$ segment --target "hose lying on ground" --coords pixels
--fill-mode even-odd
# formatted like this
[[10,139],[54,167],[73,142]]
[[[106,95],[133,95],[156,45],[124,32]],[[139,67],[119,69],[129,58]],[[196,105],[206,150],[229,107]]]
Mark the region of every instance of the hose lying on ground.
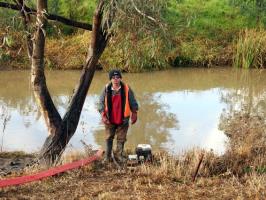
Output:
[[1,180],[0,181],[0,188],[3,187],[18,185],[34,181],[38,180],[55,175],[66,171],[69,170],[76,168],[92,163],[92,162],[97,160],[102,156],[103,152],[103,150],[98,150],[96,154],[88,158],[76,161],[71,163],[67,163],[67,164],[51,168],[45,171],[40,172],[32,175],[28,175],[19,177]]

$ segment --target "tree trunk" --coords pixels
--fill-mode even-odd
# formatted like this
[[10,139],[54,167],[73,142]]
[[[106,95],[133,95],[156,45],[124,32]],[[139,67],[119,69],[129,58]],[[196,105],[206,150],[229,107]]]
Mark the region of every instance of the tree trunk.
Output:
[[100,0],[94,14],[91,39],[85,64],[84,64],[79,83],[72,98],[70,105],[66,113],[62,119],[53,102],[47,87],[44,69],[45,65],[44,60],[45,38],[45,30],[47,22],[47,19],[56,20],[69,25],[90,30],[91,30],[91,25],[77,22],[59,16],[48,14],[47,5],[47,0],[37,0],[37,11],[31,9],[26,6],[24,0],[15,0],[16,4],[0,2],[0,7],[3,7],[20,11],[24,24],[24,29],[28,32],[29,28],[29,24],[30,14],[36,13],[36,23],[34,37],[29,32],[27,38],[28,55],[31,61],[31,81],[34,93],[34,94],[47,126],[49,135],[46,139],[40,152],[39,157],[40,162],[47,165],[53,165],[60,157],[69,141],[75,132],[78,124],[82,108],[95,71],[97,62],[104,50],[110,37],[109,30],[112,24],[116,9],[116,0],[110,0],[110,6],[104,22],[102,22],[104,7],[103,9],[104,0]]
[[[41,86],[43,92],[38,92],[37,99],[39,99],[41,103],[41,107],[46,118],[46,123],[49,129],[50,134],[46,139],[39,156],[41,162],[47,164],[45,165],[50,165],[56,162],[60,157],[69,141],[75,132],[78,124],[82,108],[89,88],[95,72],[97,62],[105,48],[109,37],[108,32],[106,25],[101,26],[102,15],[103,9],[103,1],[100,1],[98,6],[95,12],[93,22],[93,27],[90,46],[88,50],[87,58],[83,68],[79,83],[75,91],[73,96],[69,107],[63,119],[61,119],[52,102],[45,83],[45,79],[41,81],[37,81],[39,87]],[[45,77],[42,69],[41,71],[40,78]],[[110,20],[105,22],[108,23],[108,27],[110,24]],[[44,104],[47,103],[47,106]]]

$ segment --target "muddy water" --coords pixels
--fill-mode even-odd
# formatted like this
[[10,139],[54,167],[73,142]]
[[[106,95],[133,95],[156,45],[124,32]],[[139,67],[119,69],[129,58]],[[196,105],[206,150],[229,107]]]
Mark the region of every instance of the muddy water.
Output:
[[[154,149],[164,149],[175,153],[190,149],[194,147],[199,147],[221,153],[225,151],[228,139],[222,128],[227,115],[237,110],[266,116],[266,71],[253,70],[213,69],[180,69],[158,72],[135,74],[124,74],[123,80],[131,86],[140,104],[139,119],[137,123],[129,129],[126,148],[132,148],[141,143],[150,143]],[[37,107],[30,85],[30,71],[0,71],[0,150],[5,151],[21,150],[29,152],[38,151],[41,147],[47,135],[47,129],[43,119]],[[97,72],[95,76],[88,94],[76,133],[71,140],[68,149],[83,149],[81,140],[97,148],[104,145],[104,129],[97,111],[97,101],[100,93],[107,81],[107,73]],[[61,115],[63,115],[80,75],[80,71],[47,71],[47,83],[54,101]]]

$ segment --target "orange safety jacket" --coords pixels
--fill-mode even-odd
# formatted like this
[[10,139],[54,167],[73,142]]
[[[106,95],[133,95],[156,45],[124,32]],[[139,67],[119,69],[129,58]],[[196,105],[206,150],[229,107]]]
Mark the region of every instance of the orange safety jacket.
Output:
[[[127,84],[123,84],[121,81],[121,89],[119,90],[122,90],[122,86],[124,91],[125,92],[121,92],[124,93],[124,97],[121,98],[124,99],[124,103],[123,100],[122,103],[123,117],[125,118],[130,117],[131,109],[130,110],[129,97],[129,86]],[[113,102],[107,102],[111,100],[108,100],[108,92],[107,90],[111,88],[111,86],[112,85],[108,84],[106,86],[106,91],[107,91],[105,97],[105,113],[108,114],[109,119],[110,117],[110,116],[109,112],[110,114],[108,107],[109,104]],[[122,93],[121,96],[123,95]],[[124,104],[124,107],[123,105]]]

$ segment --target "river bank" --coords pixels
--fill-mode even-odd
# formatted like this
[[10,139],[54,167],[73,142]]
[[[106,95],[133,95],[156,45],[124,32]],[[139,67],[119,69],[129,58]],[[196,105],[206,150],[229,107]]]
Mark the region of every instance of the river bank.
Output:
[[[265,18],[265,14],[261,13],[261,23],[258,22],[259,17],[252,14],[253,10],[243,10],[243,5],[239,2],[233,2],[225,0],[211,0],[202,2],[198,0],[176,1],[170,0],[166,3],[160,2],[159,17],[162,22],[163,29],[156,30],[152,27],[152,35],[150,30],[136,31],[140,22],[142,28],[143,22],[138,21],[133,25],[131,21],[126,21],[128,24],[121,25],[116,31],[100,59],[99,63],[99,67],[107,71],[112,68],[118,68],[124,71],[131,72],[137,72],[161,70],[177,67],[195,66],[200,67],[233,66],[241,68],[265,68],[266,64],[266,49]],[[90,39],[90,32],[88,31],[74,29],[67,26],[57,25],[57,26],[52,23],[47,27],[47,33],[45,49],[45,65],[46,69],[59,69],[63,70],[74,69],[81,69],[86,57]],[[0,51],[0,67],[4,69],[30,69],[30,63],[27,54],[25,35],[22,28],[18,25],[11,28],[5,28],[4,23],[0,33],[1,48]],[[81,20],[87,21],[89,19],[79,16]],[[95,2],[92,5],[90,13],[92,13]],[[10,19],[7,14],[6,19],[7,23]]]
[[[183,36],[174,36],[172,40],[174,48],[166,53],[158,55],[152,58],[146,58],[142,52],[137,53],[143,56],[138,57],[138,64],[132,64],[130,59],[135,59],[135,52],[127,52],[127,58],[116,48],[116,44],[111,44],[107,47],[99,61],[97,68],[99,70],[104,69],[106,72],[113,68],[118,68],[123,71],[128,72],[136,72],[153,71],[181,67],[202,67],[207,68],[221,66],[232,66],[240,68],[265,68],[266,64],[266,51],[265,47],[266,41],[265,31],[258,31],[252,29],[244,31],[240,29],[234,36],[234,40],[221,44],[219,40],[196,37],[192,40]],[[50,70],[81,70],[86,57],[88,43],[90,36],[90,32],[79,32],[70,36],[61,36],[57,38],[47,38],[46,42],[45,67]],[[30,61],[27,55],[25,43],[21,40],[9,46],[4,47],[0,52],[0,70],[13,70],[30,69]],[[23,37],[22,33],[10,33],[12,40],[16,41]],[[145,45],[139,45],[143,48],[146,48]],[[165,47],[161,46],[158,50]],[[138,49],[138,46],[132,49]]]
[[18,173],[29,166],[34,162],[35,156],[34,154],[28,154],[24,152],[0,152],[0,175],[1,177],[5,177],[5,176]]
[[[104,165],[98,162],[80,169],[70,171],[58,176],[20,186],[5,188],[0,190],[0,196],[5,199],[19,198],[44,199],[121,199],[160,199],[164,198],[171,199],[261,199],[265,197],[266,178],[265,161],[265,148],[260,144],[265,142],[265,137],[266,124],[265,120],[259,117],[239,113],[234,115],[228,116],[228,123],[226,126],[226,131],[230,139],[227,151],[221,156],[216,155],[212,152],[208,152],[200,150],[191,150],[177,157],[164,152],[154,152],[155,158],[154,164],[146,164],[140,165],[134,168],[130,167],[119,169],[114,164]],[[192,178],[195,173],[196,167],[203,152],[205,154],[195,183]],[[67,163],[87,155],[73,154],[64,158]],[[20,174],[32,174],[40,169],[35,167],[29,168]],[[11,174],[1,178],[11,177],[18,174]]]

